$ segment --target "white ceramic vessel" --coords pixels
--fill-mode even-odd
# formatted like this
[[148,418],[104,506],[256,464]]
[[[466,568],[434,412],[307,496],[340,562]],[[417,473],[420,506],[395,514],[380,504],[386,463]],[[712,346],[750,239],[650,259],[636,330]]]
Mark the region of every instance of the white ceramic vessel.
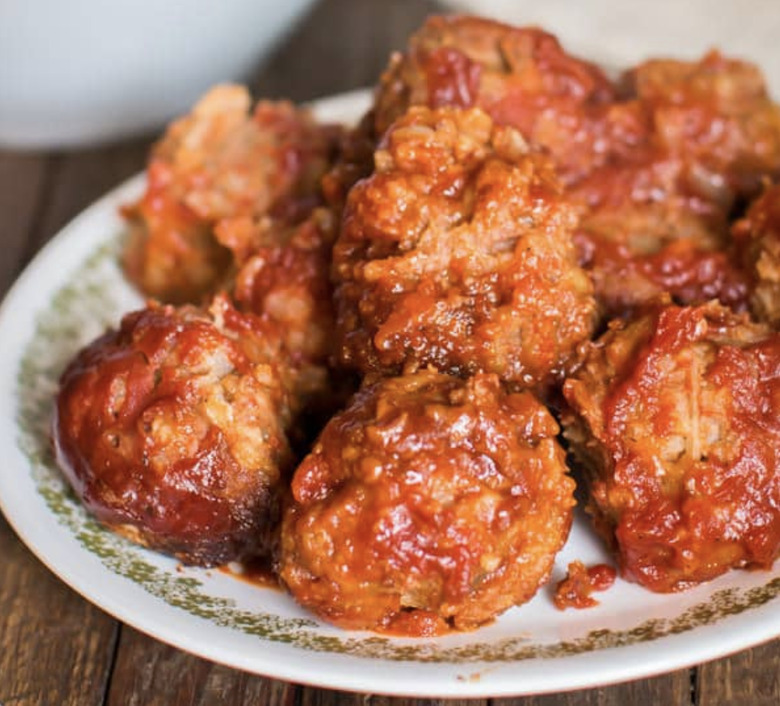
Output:
[[163,0],[67,0],[0,0],[0,145],[17,147],[61,147],[95,143],[155,128],[188,109],[200,94],[215,83],[246,77],[314,0]]

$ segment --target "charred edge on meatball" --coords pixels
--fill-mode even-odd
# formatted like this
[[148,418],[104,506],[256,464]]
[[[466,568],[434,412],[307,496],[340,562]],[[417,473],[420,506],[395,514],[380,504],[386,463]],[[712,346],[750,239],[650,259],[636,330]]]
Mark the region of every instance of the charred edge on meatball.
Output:
[[266,331],[256,329],[257,323],[238,313],[225,298],[217,298],[208,314],[193,307],[152,306],[124,317],[119,330],[109,332],[82,350],[63,373],[52,429],[58,464],[88,509],[104,524],[137,542],[176,556],[185,563],[209,566],[256,554],[270,553],[275,543],[281,503],[292,459],[285,433],[292,416],[289,396]]

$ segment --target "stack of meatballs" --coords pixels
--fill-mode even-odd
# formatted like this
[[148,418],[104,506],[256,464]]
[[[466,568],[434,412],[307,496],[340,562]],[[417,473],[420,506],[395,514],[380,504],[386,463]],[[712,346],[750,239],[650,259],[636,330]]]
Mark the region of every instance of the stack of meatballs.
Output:
[[611,80],[596,66],[567,54],[549,33],[463,16],[431,17],[383,73],[370,112],[352,129],[317,124],[308,112],[286,103],[252,102],[242,87],[218,86],[169,128],[150,156],[146,193],[124,211],[131,230],[123,260],[126,274],[152,301],[78,354],[62,376],[53,428],[58,463],[86,505],[104,524],[134,540],[199,566],[269,557],[282,583],[302,605],[339,626],[419,636],[474,628],[532,597],[547,580],[571,527],[576,475],[594,527],[613,551],[622,575],[654,591],[678,591],[737,567],[770,567],[780,548],[780,252],[780,121],[756,67],[712,52],[698,61],[650,60]]

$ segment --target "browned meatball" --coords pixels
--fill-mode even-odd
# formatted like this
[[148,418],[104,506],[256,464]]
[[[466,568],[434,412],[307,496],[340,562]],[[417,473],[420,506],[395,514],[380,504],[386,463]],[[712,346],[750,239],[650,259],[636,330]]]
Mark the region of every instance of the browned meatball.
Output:
[[186,563],[209,565],[271,551],[283,491],[282,478],[292,462],[285,432],[292,414],[281,373],[273,363],[272,337],[251,318],[240,314],[223,298],[216,299],[208,313],[191,307],[176,309],[157,305],[126,315],[118,331],[111,331],[81,351],[62,375],[53,430],[58,463],[85,504],[104,524],[144,545],[173,554]]
[[294,502],[284,513],[279,573],[297,600],[323,618],[343,627],[381,630],[404,634],[437,634],[449,626],[467,630],[491,620],[510,607],[528,601],[549,576],[554,557],[567,537],[572,517],[574,483],[566,474],[564,453],[555,438],[558,430],[555,420],[530,392],[506,394],[495,375],[479,374],[466,381],[429,371],[380,380],[363,388],[345,411],[333,418],[292,479]]
[[756,318],[770,324],[776,329],[780,326],[780,186],[776,185],[767,188],[761,196],[752,203],[745,216],[733,225],[732,232],[743,263],[750,278],[750,308]]
[[504,379],[525,386],[543,386],[560,377],[570,363],[575,347],[593,331],[595,311],[591,281],[577,265],[572,239],[574,212],[561,197],[561,189],[549,159],[531,150],[515,129],[495,126],[487,114],[478,109],[443,108],[436,110],[414,107],[390,128],[375,155],[376,172],[351,189],[333,257],[336,282],[337,323],[343,363],[364,372],[396,373],[403,369],[429,365],[460,376],[480,371],[496,373]]
[[756,65],[711,52],[697,61],[649,60],[627,73],[625,81],[629,91],[649,114],[653,139],[659,148],[684,160],[684,177],[691,192],[710,200],[755,195],[765,175],[780,172],[780,108],[770,100],[763,75]]
[[610,330],[592,346],[582,368],[564,384],[564,394],[574,412],[564,421],[565,435],[589,479],[589,508],[600,531],[615,548],[623,575],[657,592],[681,590],[738,567],[769,567],[780,551],[780,349],[780,336],[714,302],[698,307],[657,306],[630,324],[614,322]]
[[754,195],[763,177],[780,171],[780,110],[768,98],[761,72],[753,65],[711,53],[697,61],[650,60],[629,72],[624,81],[629,98],[612,106],[608,115],[613,124],[633,125],[634,147],[630,150],[612,150],[612,158],[574,185],[570,193],[584,208],[577,235],[582,264],[593,276],[597,297],[608,314],[622,315],[667,291],[682,304],[702,303],[714,297],[737,310],[745,307],[749,284],[729,245],[728,220],[735,203]]
[[683,162],[648,150],[646,160],[634,164],[617,162],[613,167],[595,172],[569,192],[570,197],[583,203],[580,220],[575,235],[580,264],[592,277],[598,302],[607,317],[628,315],[666,292],[680,304],[699,304],[714,298],[737,310],[745,309],[749,283],[731,249],[728,232],[728,208],[686,193],[680,182]]
[[292,226],[275,219],[234,218],[220,222],[215,231],[217,239],[232,251],[237,270],[233,277],[230,292],[238,308],[259,317],[280,333],[281,347],[279,355],[289,370],[291,388],[296,406],[315,418],[334,410],[345,401],[340,387],[343,381],[330,367],[335,349],[334,329],[335,322],[330,275],[332,247],[336,229],[336,219],[330,209],[316,208],[304,222]]
[[129,276],[146,294],[175,303],[196,301],[219,284],[231,260],[229,252],[214,239],[213,228],[222,218],[256,217],[271,214],[293,223],[306,216],[318,199],[319,179],[328,166],[336,131],[316,125],[309,114],[286,103],[260,102],[250,114],[251,100],[246,89],[236,86],[218,86],[203,97],[190,114],[172,123],[162,140],[155,146],[148,168],[147,190],[139,202],[125,210],[132,228],[125,254],[125,268]]
[[331,253],[336,228],[333,215],[328,209],[320,208],[300,224],[292,226],[267,219],[233,219],[220,223],[217,228],[217,239],[233,251],[237,269],[232,288],[232,295],[239,307],[256,315],[266,317],[279,327],[285,344],[285,352],[293,361],[304,360],[325,364],[332,353],[334,320],[330,274]]
[[519,28],[480,18],[467,16],[433,17],[428,19],[421,29],[411,37],[405,54],[394,56],[382,79],[376,99],[375,130],[379,136],[413,104],[433,108],[452,106],[463,108],[479,107],[489,113],[496,123],[516,127],[528,140],[547,147],[561,168],[564,181],[576,180],[579,175],[604,159],[605,137],[611,126],[604,118],[603,110],[615,97],[614,89],[601,70],[564,52],[556,38],[537,28]]

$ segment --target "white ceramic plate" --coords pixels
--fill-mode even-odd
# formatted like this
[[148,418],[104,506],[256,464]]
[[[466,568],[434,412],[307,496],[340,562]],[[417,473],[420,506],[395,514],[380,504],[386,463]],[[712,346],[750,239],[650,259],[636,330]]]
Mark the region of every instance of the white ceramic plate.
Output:
[[[475,632],[434,639],[395,639],[367,633],[348,633],[316,621],[280,591],[253,586],[219,571],[184,569],[175,561],[135,546],[96,525],[68,491],[53,462],[48,440],[48,424],[59,373],[76,350],[143,300],[124,280],[116,264],[122,226],[116,207],[135,198],[143,188],[143,177],[136,177],[101,199],[55,237],[24,272],[0,308],[0,440],[4,461],[0,466],[0,507],[25,543],[53,572],[79,593],[115,617],[163,641],[206,658],[258,674],[333,688],[400,695],[467,697],[514,695],[567,690],[638,678],[705,661],[780,635],[780,572],[734,572],[698,589],[675,595],[655,595],[621,580],[602,596],[602,605],[588,610],[559,612],[553,607],[550,588],[543,589],[531,603],[508,612],[494,624]],[[578,517],[567,545],[556,562],[553,581],[561,578],[569,561],[579,558],[587,563],[609,560],[582,517]],[[367,104],[366,93],[339,97],[318,104],[319,113],[328,119],[353,120]]]

